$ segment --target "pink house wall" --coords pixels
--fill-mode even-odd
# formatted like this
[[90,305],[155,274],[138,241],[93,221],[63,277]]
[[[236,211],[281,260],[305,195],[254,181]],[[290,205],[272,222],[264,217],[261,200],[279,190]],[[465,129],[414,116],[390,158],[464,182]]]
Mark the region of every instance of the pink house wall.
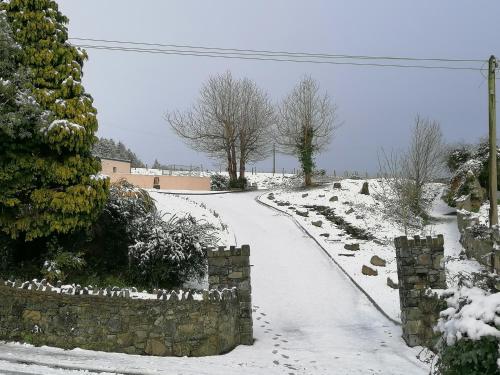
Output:
[[163,175],[159,176],[124,173],[108,173],[111,183],[124,179],[132,184],[142,188],[152,188],[155,183],[155,177],[161,189],[172,190],[186,190],[211,191],[211,182],[209,177],[179,176],[169,176]]

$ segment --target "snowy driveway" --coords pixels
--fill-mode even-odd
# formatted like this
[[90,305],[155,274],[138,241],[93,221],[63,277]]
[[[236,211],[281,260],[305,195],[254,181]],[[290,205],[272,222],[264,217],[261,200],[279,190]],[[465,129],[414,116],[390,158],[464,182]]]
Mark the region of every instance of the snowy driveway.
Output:
[[247,244],[251,245],[252,280],[254,312],[254,335],[256,339],[254,346],[241,346],[224,356],[197,358],[164,358],[133,356],[76,350],[68,351],[45,348],[40,349],[10,344],[0,346],[0,360],[8,357],[31,358],[39,362],[111,371],[153,374],[326,374],[330,375],[343,374],[427,374],[427,367],[416,359],[419,350],[407,348],[400,337],[401,329],[383,317],[367,299],[328,258],[307,235],[302,232],[289,218],[257,203],[255,199],[259,192],[238,194],[191,196],[193,200],[203,203],[219,212],[225,222],[230,224],[236,236],[237,245]]

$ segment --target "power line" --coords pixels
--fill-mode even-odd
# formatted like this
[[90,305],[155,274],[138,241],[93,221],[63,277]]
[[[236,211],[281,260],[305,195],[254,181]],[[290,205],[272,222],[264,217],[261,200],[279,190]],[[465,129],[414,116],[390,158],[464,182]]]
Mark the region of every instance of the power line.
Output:
[[329,58],[333,58],[337,59],[341,58],[350,59],[387,60],[420,61],[449,62],[460,62],[483,63],[488,61],[484,59],[462,59],[440,58],[423,58],[396,56],[379,56],[357,55],[335,54],[298,52],[263,50],[228,48],[173,44],[166,44],[143,42],[128,41],[101,39],[84,38],[74,37],[69,40],[87,41],[105,43],[112,43],[130,45],[138,45],[173,48],[186,48],[190,49],[211,51],[213,53],[216,51],[241,53],[262,55],[281,56]]
[[[258,53],[254,54],[248,53],[243,54],[235,52],[208,52],[192,50],[166,49],[141,48],[135,47],[127,47],[85,44],[73,44],[74,46],[87,49],[115,51],[170,55],[203,57],[248,60],[271,61],[284,62],[307,63],[341,65],[361,66],[382,67],[405,68],[435,69],[448,70],[457,70],[482,71],[483,69],[477,67],[467,66],[424,65],[408,64],[380,63],[348,62],[342,61],[334,61],[330,59],[325,60],[294,58],[295,59],[277,56],[275,57],[271,55],[265,56]],[[353,59],[356,57],[348,57]]]

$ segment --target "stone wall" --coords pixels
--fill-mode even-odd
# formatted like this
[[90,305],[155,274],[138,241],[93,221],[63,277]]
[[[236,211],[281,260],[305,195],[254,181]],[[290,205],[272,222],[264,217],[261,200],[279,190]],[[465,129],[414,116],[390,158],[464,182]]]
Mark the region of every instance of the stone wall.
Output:
[[442,236],[421,238],[417,235],[413,238],[401,237],[395,238],[396,255],[399,284],[399,289],[403,338],[410,347],[419,345],[432,346],[435,335],[433,330],[443,306],[443,302],[436,297],[429,294],[428,289],[446,289],[446,284],[444,268],[442,261],[444,254],[444,240]]
[[[221,277],[215,289],[198,292],[157,290],[155,299],[137,299],[138,293],[133,293],[129,290],[123,290],[53,287],[46,283],[33,282],[29,283],[0,282],[0,339],[67,348],[77,347],[94,350],[163,356],[201,356],[221,354],[229,351],[240,344],[253,344],[251,306],[249,263],[249,247],[244,245],[242,249],[218,250],[208,250],[210,274],[225,274],[224,269],[234,269],[236,273],[227,274],[227,278]],[[229,259],[228,263],[214,269],[214,259]]]
[[457,218],[458,228],[461,234],[460,241],[465,250],[467,257],[475,259],[481,264],[488,268],[488,270],[493,271],[500,272],[500,228],[497,226],[492,228],[480,223],[478,214],[463,210],[457,210]]
[[208,251],[208,265],[209,287],[213,289],[223,287],[235,288],[238,290],[239,302],[239,321],[240,343],[250,345],[253,343],[253,327],[252,314],[251,291],[250,265],[249,261],[250,249],[249,245],[244,245],[239,249],[231,246],[228,252],[221,248],[217,251]]

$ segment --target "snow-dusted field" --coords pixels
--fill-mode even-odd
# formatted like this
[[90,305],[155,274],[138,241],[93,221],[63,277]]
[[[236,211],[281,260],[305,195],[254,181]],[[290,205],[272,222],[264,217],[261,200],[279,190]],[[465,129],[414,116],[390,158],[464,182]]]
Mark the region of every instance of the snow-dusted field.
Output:
[[[378,188],[378,182],[374,179],[369,180],[371,195],[359,194],[364,180],[341,180],[341,189],[334,189],[332,185],[306,190],[273,190],[271,200],[268,193],[261,195],[259,200],[281,211],[291,215],[310,235],[314,237],[333,258],[375,301],[393,320],[400,321],[399,291],[386,285],[388,276],[394,283],[398,283],[397,270],[393,238],[404,235],[403,230],[385,217],[382,208],[382,203],[376,200],[373,194]],[[459,243],[460,236],[457,226],[456,217],[449,214],[455,210],[446,205],[440,198],[443,185],[436,184],[432,186],[436,194],[431,215],[440,220],[424,228],[423,233],[411,233],[422,235],[432,235],[443,234],[445,239],[445,252],[448,284],[453,285],[455,275],[460,271],[477,271],[481,266],[475,261],[458,259],[463,246]],[[305,206],[315,206],[331,207],[336,215],[354,227],[364,230],[374,237],[373,239],[362,240],[356,239],[312,209],[308,209],[307,217],[298,215],[295,211],[306,212]],[[375,255],[387,261],[385,267],[371,265],[370,260]],[[379,272],[377,276],[362,275],[363,264]],[[359,251],[345,250],[345,244],[359,243]],[[322,220],[322,227],[317,227],[312,223]],[[338,201],[329,201],[333,196],[338,197]]]
[[[0,344],[0,361],[10,358],[24,358],[42,363],[103,371],[149,374],[318,374],[427,374],[428,368],[416,358],[419,348],[407,348],[400,336],[401,330],[382,315],[308,236],[300,230],[291,219],[254,201],[261,192],[238,194],[191,196],[192,200],[215,209],[232,227],[238,245],[251,244],[252,279],[254,314],[254,334],[256,341],[253,346],[240,346],[226,355],[200,358],[161,358],[76,350],[67,351],[51,348],[36,348],[15,344]],[[163,202],[162,196],[154,197]]]

